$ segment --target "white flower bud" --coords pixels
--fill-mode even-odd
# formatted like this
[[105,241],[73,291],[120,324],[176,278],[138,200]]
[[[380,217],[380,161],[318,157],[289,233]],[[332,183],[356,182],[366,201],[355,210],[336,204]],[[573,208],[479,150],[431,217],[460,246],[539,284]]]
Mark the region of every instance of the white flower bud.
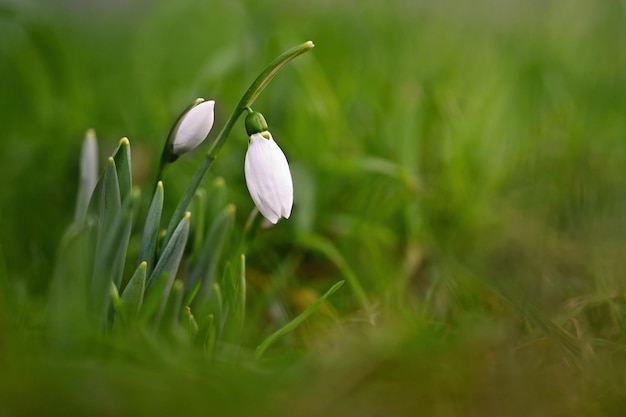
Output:
[[289,218],[293,203],[293,184],[288,162],[283,152],[273,139],[269,131],[265,131],[250,135],[249,145],[245,159],[245,176],[248,189],[255,204],[264,217],[274,224],[282,217]]
[[188,112],[183,115],[178,124],[173,135],[172,146],[173,155],[180,156],[200,145],[208,135],[213,125],[214,119],[214,109],[215,101],[211,100],[205,101],[201,98],[196,101],[203,100],[198,104],[191,108]]

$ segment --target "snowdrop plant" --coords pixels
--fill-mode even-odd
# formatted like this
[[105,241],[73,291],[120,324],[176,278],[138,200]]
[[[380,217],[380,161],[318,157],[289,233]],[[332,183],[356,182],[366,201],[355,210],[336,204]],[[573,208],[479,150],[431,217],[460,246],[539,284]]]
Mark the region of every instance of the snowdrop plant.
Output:
[[245,122],[246,130],[250,139],[245,159],[245,173],[246,183],[251,196],[257,208],[266,219],[275,225],[280,218],[290,218],[293,202],[293,183],[288,163],[284,154],[273,138],[268,129],[267,123],[262,114],[250,110]]
[[[77,209],[74,223],[68,229],[61,243],[50,291],[49,339],[64,350],[110,334],[135,335],[122,340],[134,340],[139,335],[147,336],[149,344],[156,337],[180,344],[201,347],[211,355],[219,354],[222,339],[232,346],[244,323],[246,299],[245,245],[229,244],[234,223],[235,208],[224,201],[224,180],[217,180],[206,189],[199,186],[240,115],[249,110],[256,98],[278,72],[291,60],[315,46],[307,42],[283,53],[265,68],[248,89],[216,138],[193,176],[168,222],[163,218],[165,198],[164,169],[185,153],[199,146],[209,134],[213,125],[215,100],[196,99],[175,121],[165,142],[155,188],[137,240],[131,240],[140,210],[140,190],[132,185],[130,140],[123,138],[98,177],[95,133],[88,133],[82,154]],[[251,142],[245,160],[246,180],[253,199],[262,214],[274,223],[281,217],[289,217],[293,200],[293,188],[286,158],[272,137],[262,116],[252,111],[245,120]],[[258,346],[256,357],[260,357],[271,343],[297,326],[329,296],[341,286],[342,281],[332,287],[318,302],[271,335]]]

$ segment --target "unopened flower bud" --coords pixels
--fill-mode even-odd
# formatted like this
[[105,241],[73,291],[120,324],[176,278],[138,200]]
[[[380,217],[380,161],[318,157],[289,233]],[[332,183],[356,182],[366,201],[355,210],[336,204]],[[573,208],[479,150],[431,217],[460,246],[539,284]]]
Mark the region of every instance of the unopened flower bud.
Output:
[[208,135],[213,125],[214,119],[214,109],[215,101],[211,100],[197,99],[198,104],[194,106],[183,115],[177,125],[172,135],[172,151],[175,156],[180,156],[194,149],[202,143]]

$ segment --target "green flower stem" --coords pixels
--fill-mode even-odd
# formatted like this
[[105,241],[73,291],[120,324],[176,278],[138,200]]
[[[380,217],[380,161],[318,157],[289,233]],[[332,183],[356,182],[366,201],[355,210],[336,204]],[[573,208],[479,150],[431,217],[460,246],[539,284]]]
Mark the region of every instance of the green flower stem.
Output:
[[254,81],[240,100],[238,104],[222,129],[192,178],[169,223],[164,243],[164,246],[170,238],[176,226],[181,220],[191,201],[194,194],[207,171],[209,170],[216,158],[220,150],[226,141],[233,127],[240,115],[250,107],[258,96],[280,70],[293,59],[314,47],[313,42],[309,41],[284,52],[268,65]]

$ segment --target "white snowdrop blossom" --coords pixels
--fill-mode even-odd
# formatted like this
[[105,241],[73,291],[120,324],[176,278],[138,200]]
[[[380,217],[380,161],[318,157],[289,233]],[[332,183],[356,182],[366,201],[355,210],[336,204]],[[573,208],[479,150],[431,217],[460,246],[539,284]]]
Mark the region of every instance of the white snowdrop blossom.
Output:
[[173,135],[172,148],[174,155],[179,156],[184,154],[200,145],[208,135],[213,125],[214,119],[214,110],[215,100],[204,101],[203,99],[197,99],[200,103],[191,108],[188,112],[183,115],[178,124]]
[[256,206],[263,216],[275,225],[281,217],[290,218],[293,202],[293,184],[288,162],[283,152],[273,139],[269,131],[264,131],[251,134],[245,160],[245,175],[247,187]]

